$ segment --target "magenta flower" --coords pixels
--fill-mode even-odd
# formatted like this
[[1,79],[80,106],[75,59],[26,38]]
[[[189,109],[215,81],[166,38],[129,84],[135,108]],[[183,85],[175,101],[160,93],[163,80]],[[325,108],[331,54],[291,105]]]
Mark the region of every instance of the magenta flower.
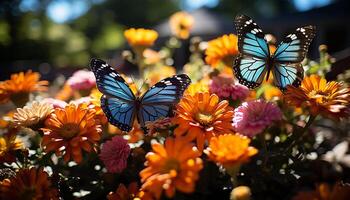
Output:
[[67,84],[73,89],[78,90],[83,90],[90,89],[96,85],[96,80],[94,75],[93,72],[84,70],[78,70],[67,80]]
[[222,75],[218,75],[220,76],[213,77],[209,87],[211,93],[213,93],[217,94],[220,98],[225,99],[230,99],[234,101],[239,100],[243,101],[243,100],[247,98],[249,94],[249,89],[246,87],[238,83],[235,83],[233,78],[228,76]]
[[103,162],[106,167],[108,172],[115,173],[119,173],[123,171],[126,168],[127,164],[127,160],[130,153],[130,148],[126,140],[124,139],[120,136],[114,136],[112,139],[103,144],[101,151],[99,155],[100,158]]
[[254,101],[244,102],[242,105],[235,109],[234,114],[233,121],[233,125],[236,131],[241,134],[249,137],[253,137],[261,132],[275,121],[278,121],[282,119],[282,113],[278,106],[272,103],[261,100],[256,100]]

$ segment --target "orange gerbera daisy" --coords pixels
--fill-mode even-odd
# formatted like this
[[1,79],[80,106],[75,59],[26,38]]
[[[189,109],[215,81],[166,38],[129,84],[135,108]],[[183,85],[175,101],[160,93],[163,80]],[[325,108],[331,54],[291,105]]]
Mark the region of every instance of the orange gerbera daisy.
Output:
[[15,177],[8,179],[4,179],[0,184],[0,195],[1,199],[14,199],[12,200],[21,199],[49,200],[59,199],[58,194],[58,190],[52,187],[52,185],[48,175],[42,168],[37,169],[35,168],[28,169],[21,169],[17,172]]
[[322,183],[318,185],[317,186],[315,191],[307,191],[299,192],[295,197],[294,195],[293,200],[345,200],[349,199],[350,193],[350,186],[347,184],[343,184],[339,182],[338,181],[333,187],[326,183]]
[[251,156],[257,154],[258,150],[253,147],[249,146],[250,140],[249,138],[236,134],[226,134],[215,137],[212,137],[210,141],[208,149],[206,149],[206,152],[209,158],[209,159],[222,165],[226,168],[231,168],[229,167],[240,165],[240,164],[248,161]]
[[73,104],[68,104],[64,109],[60,108],[56,108],[54,112],[49,116],[45,123],[45,128],[41,129],[44,131],[44,135],[42,139],[42,145],[45,151],[46,152],[55,151],[56,155],[63,155],[65,162],[68,162],[71,158],[79,164],[82,160],[82,150],[85,150],[86,152],[90,152],[94,149],[94,145],[99,141],[101,136],[101,132],[100,125],[96,123],[94,118],[96,110],[92,109],[87,109],[85,104],[80,104],[77,106]]
[[239,51],[238,50],[238,45],[237,47],[238,40],[237,36],[233,34],[228,34],[230,35],[224,35],[218,38],[212,40],[208,42],[208,46],[205,52],[206,57],[205,58],[206,63],[212,66],[213,67],[217,67],[219,63],[223,63],[226,66],[231,68],[231,65],[232,67],[234,61],[234,57],[238,55]]
[[177,37],[181,39],[186,39],[189,37],[190,33],[190,31],[194,23],[194,18],[189,14],[185,12],[177,12],[171,16],[169,22],[172,33]]
[[202,161],[200,158],[200,152],[190,143],[182,138],[167,138],[164,145],[157,143],[152,144],[153,152],[148,153],[146,156],[147,160],[145,164],[147,167],[140,172],[141,180],[143,184],[141,189],[154,194],[159,200],[164,189],[166,196],[170,198],[174,196],[176,190],[186,193],[192,193],[195,188],[195,182],[197,181],[199,172],[203,166]]
[[285,96],[286,101],[291,104],[298,107],[304,107],[308,109],[313,116],[320,114],[326,117],[334,119],[338,119],[349,115],[350,96],[350,89],[345,87],[341,83],[333,81],[329,82],[317,75],[312,75],[308,77],[305,77],[301,84],[299,88],[292,86],[288,86]]
[[17,138],[16,134],[18,130],[16,129],[10,129],[8,132],[1,136],[0,137],[0,163],[5,162],[14,162],[16,158],[15,155],[15,151],[19,150],[24,148],[24,144],[22,142],[19,138]]
[[134,47],[138,46],[147,47],[152,46],[157,38],[158,38],[158,34],[156,31],[148,29],[138,28],[140,29],[131,28],[125,31],[124,30],[124,35],[128,42],[130,46]]
[[232,125],[233,111],[229,104],[227,100],[220,101],[218,96],[214,94],[211,95],[207,92],[202,93],[197,93],[193,96],[185,95],[177,106],[176,111],[176,115],[172,123],[180,125],[174,131],[175,136],[181,136],[185,135],[188,140],[197,139],[197,145],[200,151],[204,150],[203,149],[205,140],[209,140],[213,135],[220,134],[230,132],[232,129]]
[[5,103],[9,101],[10,100],[20,107],[23,107],[28,100],[29,98],[29,94],[33,92],[42,91],[46,91],[47,89],[48,82],[46,81],[39,81],[40,79],[40,74],[36,72],[33,72],[30,70],[25,73],[21,72],[17,74],[12,74],[10,80],[5,80],[7,81],[0,82],[0,103]]

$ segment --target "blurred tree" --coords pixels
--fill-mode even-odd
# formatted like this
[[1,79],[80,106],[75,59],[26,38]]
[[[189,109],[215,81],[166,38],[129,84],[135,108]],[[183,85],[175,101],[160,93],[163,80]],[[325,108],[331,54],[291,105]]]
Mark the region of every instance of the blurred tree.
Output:
[[277,0],[219,0],[219,3],[213,10],[224,13],[229,16],[233,17],[239,13],[245,14],[251,16],[260,16],[269,17],[276,16],[282,14],[286,12],[290,12],[295,11],[295,8],[293,3],[292,0],[283,0],[285,1]]

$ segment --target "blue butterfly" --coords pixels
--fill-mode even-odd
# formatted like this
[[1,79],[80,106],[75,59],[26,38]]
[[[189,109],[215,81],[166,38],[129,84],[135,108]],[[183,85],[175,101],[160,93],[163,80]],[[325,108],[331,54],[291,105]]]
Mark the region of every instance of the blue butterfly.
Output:
[[262,82],[266,74],[266,80],[268,80],[270,72],[272,71],[275,85],[283,90],[289,85],[299,86],[304,76],[304,72],[301,63],[305,57],[310,44],[315,35],[316,29],[314,26],[306,26],[301,28],[297,28],[295,32],[286,36],[284,40],[279,44],[273,55],[270,54],[268,45],[265,39],[265,35],[257,24],[250,18],[244,15],[240,15],[235,18],[235,22],[238,38],[238,46],[240,54],[236,59],[234,65],[234,69],[236,76],[240,83],[252,89],[258,87]]
[[112,67],[102,60],[96,59],[92,59],[90,63],[90,69],[94,72],[96,79],[98,89],[104,94],[101,98],[101,106],[110,123],[116,126],[123,131],[129,132],[132,128],[135,116],[142,127],[145,127],[145,122],[149,121],[153,121],[162,117],[168,116],[171,112],[173,107],[179,100],[185,90],[191,82],[190,78],[184,74],[178,75],[164,79],[154,85],[140,97],[136,97],[120,74],[115,71]]

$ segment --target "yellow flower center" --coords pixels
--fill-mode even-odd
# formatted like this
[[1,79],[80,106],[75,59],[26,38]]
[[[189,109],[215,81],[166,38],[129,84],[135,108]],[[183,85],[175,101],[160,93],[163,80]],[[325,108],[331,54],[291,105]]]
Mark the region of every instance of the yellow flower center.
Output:
[[171,159],[168,159],[165,163],[163,167],[164,171],[168,173],[169,172],[173,174],[175,175],[177,175],[173,173],[175,173],[180,170],[180,164],[178,160],[173,158],[169,158]]
[[196,115],[196,119],[200,124],[206,126],[204,125],[208,125],[211,124],[213,120],[213,116],[211,114],[201,113],[197,113]]
[[68,139],[73,137],[77,135],[78,134],[80,129],[79,130],[79,126],[78,124],[70,123],[66,123],[68,124],[64,124],[61,128],[60,133],[60,135],[63,137]]

